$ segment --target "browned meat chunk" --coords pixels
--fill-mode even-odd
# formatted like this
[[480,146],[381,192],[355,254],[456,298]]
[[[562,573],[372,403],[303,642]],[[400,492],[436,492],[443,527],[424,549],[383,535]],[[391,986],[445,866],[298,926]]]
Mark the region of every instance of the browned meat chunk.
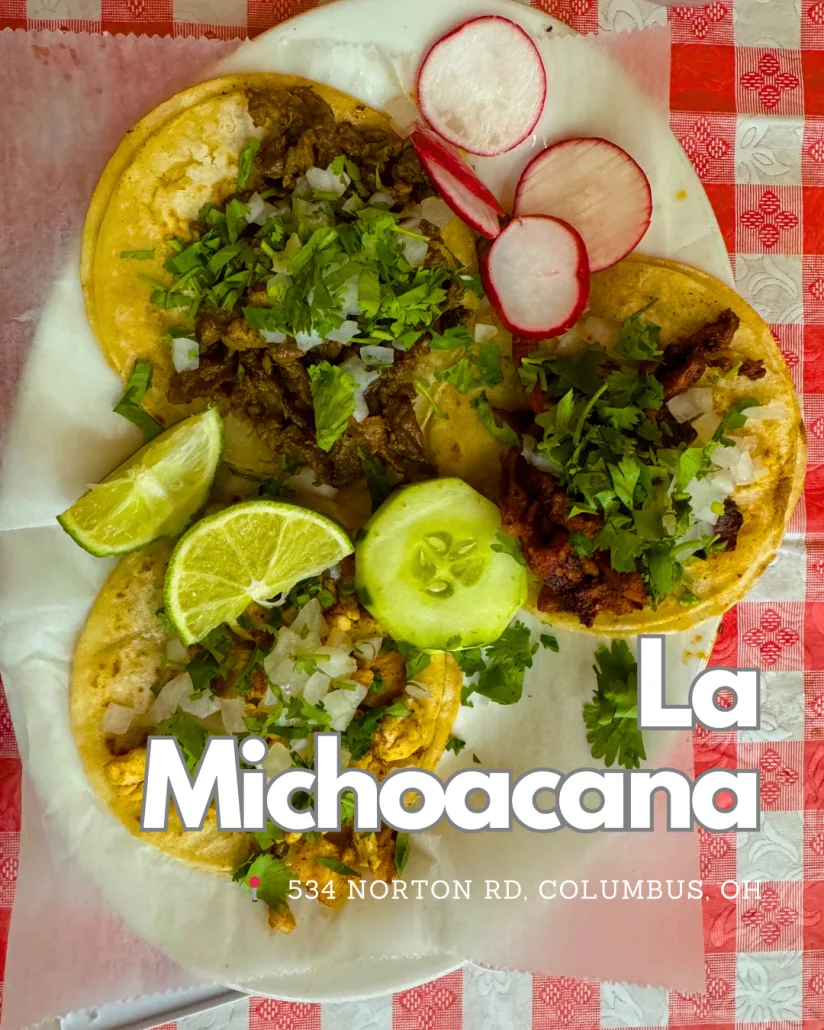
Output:
[[221,338],[228,348],[232,350],[243,350],[264,347],[266,343],[260,333],[246,322],[243,317],[233,319],[223,331]]
[[334,115],[331,108],[311,87],[294,86],[282,88],[253,87],[246,90],[248,111],[255,125],[266,129],[269,138],[286,135],[293,141],[308,129],[322,122],[334,122]]
[[170,378],[169,397],[173,403],[189,403],[200,397],[215,401],[229,397],[237,382],[237,371],[235,363],[224,356],[207,355],[201,355],[198,369],[184,373],[174,373]]
[[591,626],[599,611],[608,611],[619,614],[642,608],[648,603],[642,578],[638,572],[618,573],[611,569],[609,553],[600,551],[591,558],[582,558],[570,541],[570,531],[579,531],[594,539],[604,523],[598,515],[578,515],[568,518],[569,499],[552,474],[536,469],[528,463],[514,446],[503,458],[500,491],[503,530],[520,539],[527,564],[543,583],[538,604],[539,610],[553,612],[567,611],[576,614],[585,625]]
[[724,511],[714,526],[714,531],[726,544],[726,550],[730,551],[735,549],[737,542],[737,537],[744,520],[743,515],[733,499],[727,498],[724,502]]
[[663,364],[658,371],[658,377],[663,381],[664,399],[668,400],[689,388],[700,379],[709,365],[726,370],[732,367],[732,360],[719,352],[730,345],[740,323],[738,316],[730,309],[726,309],[713,321],[702,327],[690,336],[671,343],[664,351]]
[[311,409],[312,405],[311,385],[309,376],[306,368],[302,362],[302,353],[295,344],[281,344],[270,348],[269,352],[273,361],[279,366],[279,373],[290,392],[306,407]]
[[235,316],[231,311],[219,311],[203,306],[200,310],[195,325],[195,335],[202,348],[208,348],[221,340],[223,333]]
[[751,380],[757,380],[763,378],[767,372],[762,359],[746,359],[741,365],[739,371],[739,375],[743,376]]

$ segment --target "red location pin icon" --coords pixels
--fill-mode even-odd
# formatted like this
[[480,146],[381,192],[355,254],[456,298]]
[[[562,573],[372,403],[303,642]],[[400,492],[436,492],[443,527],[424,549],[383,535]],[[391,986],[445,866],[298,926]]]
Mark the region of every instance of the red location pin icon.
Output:
[[256,876],[250,876],[248,882],[248,883],[252,891],[253,901],[257,902],[257,890],[261,883],[260,877]]

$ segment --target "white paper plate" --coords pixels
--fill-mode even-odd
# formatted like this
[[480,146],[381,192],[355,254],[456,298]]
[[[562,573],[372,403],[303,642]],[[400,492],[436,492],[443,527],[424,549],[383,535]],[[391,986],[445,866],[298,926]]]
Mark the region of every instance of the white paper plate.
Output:
[[[19,395],[15,422],[9,431],[0,507],[0,525],[18,532],[0,534],[5,581],[0,584],[0,611],[4,624],[0,652],[16,727],[37,791],[68,840],[68,849],[100,885],[106,897],[139,932],[178,961],[220,981],[238,983],[247,968],[262,973],[243,988],[300,1000],[323,1001],[354,999],[404,989],[440,975],[462,964],[453,953],[408,954],[401,960],[362,960],[356,943],[369,935],[369,910],[354,906],[327,930],[345,944],[351,957],[316,975],[309,955],[304,972],[282,975],[290,950],[301,952],[300,938],[272,940],[261,917],[249,931],[249,897],[226,881],[195,872],[131,837],[95,800],[85,780],[68,726],[66,694],[72,644],[110,564],[85,555],[54,525],[53,518],[95,478],[98,465],[112,466],[135,446],[134,430],[109,411],[120,388],[90,336],[73,258],[44,312]],[[550,101],[533,137],[509,154],[477,163],[485,178],[506,197],[533,148],[562,135],[604,135],[629,149],[650,175],[655,202],[653,222],[640,250],[688,261],[731,283],[727,253],[703,189],[665,121],[602,54],[594,54],[577,74],[561,76],[547,55]],[[539,41],[571,36],[572,31],[537,11],[506,0],[341,0],[292,20],[246,44],[216,71],[287,71],[330,83],[379,108],[395,97],[427,44],[450,26],[473,14],[501,13],[519,22]],[[595,641],[579,634],[564,656],[564,670],[578,670],[585,681]],[[532,684],[551,678],[551,655],[545,653],[537,658]],[[60,381],[62,394],[45,407],[41,397]],[[683,681],[697,669],[681,666]]]

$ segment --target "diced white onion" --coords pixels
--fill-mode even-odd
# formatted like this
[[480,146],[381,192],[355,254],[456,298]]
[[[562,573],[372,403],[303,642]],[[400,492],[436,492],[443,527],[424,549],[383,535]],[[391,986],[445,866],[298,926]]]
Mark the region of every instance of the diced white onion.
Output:
[[419,267],[424,263],[429,246],[428,240],[419,239],[415,237],[403,236],[400,238],[405,257],[410,266],[415,267]]
[[395,203],[395,199],[387,193],[382,191],[378,191],[371,196],[368,202],[370,206],[374,206],[391,208]]
[[401,228],[414,232],[419,232],[421,223],[421,217],[405,217],[398,223]]
[[713,463],[728,471],[737,486],[748,485],[756,481],[756,471],[753,459],[749,450],[743,450],[737,446],[717,447],[712,457]]
[[173,636],[167,641],[166,648],[166,654],[167,660],[171,662],[184,663],[188,662],[188,649],[180,640],[177,636]]
[[247,202],[248,210],[246,217],[247,224],[256,224],[262,226],[276,213],[276,208],[271,204],[261,198],[256,191]]
[[313,191],[324,192],[333,192],[340,196],[344,193],[350,182],[350,177],[344,172],[337,174],[329,168],[324,170],[316,167],[310,167],[306,173],[306,178]]
[[300,331],[295,334],[295,341],[299,349],[304,353],[313,348],[320,345],[324,342],[323,338],[313,331],[308,333]]
[[522,438],[522,454],[528,463],[542,471],[550,472],[553,471],[553,465],[546,455],[535,450],[535,438],[528,434],[524,434]]
[[331,683],[330,676],[323,672],[317,671],[309,679],[306,684],[303,691],[303,697],[306,702],[311,705],[315,705],[324,698],[330,689]]
[[264,662],[264,671],[271,682],[280,688],[281,692],[285,695],[292,697],[300,695],[309,679],[311,674],[295,667],[294,659],[287,657],[275,661],[271,661],[272,655],[268,655]]
[[267,344],[279,344],[284,342],[286,338],[286,334],[282,332],[276,331],[259,330],[262,337],[263,337]]
[[348,344],[351,339],[358,334],[359,328],[357,322],[350,320],[346,320],[337,328],[327,333],[327,339],[336,342],[343,344]]
[[348,213],[353,213],[361,209],[364,205],[363,201],[356,194],[352,194],[341,206],[342,210]]
[[305,200],[311,200],[313,196],[313,190],[305,175],[300,175],[297,180],[292,194],[294,198]]
[[379,366],[393,365],[395,352],[393,348],[377,345],[366,345],[361,347],[359,353],[362,361],[368,365]]
[[120,705],[116,703],[110,703],[107,707],[102,719],[101,727],[104,733],[111,733],[117,735],[121,735],[127,732],[133,720],[135,713],[133,708]]
[[224,728],[228,734],[241,733],[246,730],[246,726],[244,718],[245,706],[245,701],[241,698],[230,698],[228,699],[220,699],[220,703],[221,715]]
[[474,339],[476,343],[480,343],[497,336],[498,330],[495,326],[478,322],[474,328]]
[[367,688],[357,685],[353,690],[332,690],[324,697],[324,707],[332,718],[331,727],[333,731],[343,732],[348,726],[352,719],[357,708],[367,693]]
[[705,476],[701,479],[694,479],[686,486],[686,492],[691,496],[690,505],[697,521],[713,525],[719,517],[712,509],[713,504],[721,503],[732,494],[734,487],[732,477],[725,471]]
[[292,763],[291,757],[289,751],[283,743],[279,742],[275,742],[271,746],[266,756],[261,764],[262,768],[267,774],[271,778],[291,767]]
[[164,685],[157,696],[149,711],[149,718],[156,724],[170,717],[178,708],[184,697],[188,697],[193,689],[193,684],[189,674],[185,671]]
[[617,340],[619,333],[619,327],[597,316],[590,315],[585,318],[579,327],[579,336],[588,341],[594,341],[607,348],[611,347]]
[[277,708],[280,702],[277,696],[268,684],[266,691],[263,697],[258,704],[258,708],[268,711],[271,711]]
[[667,402],[667,406],[677,422],[684,423],[701,414],[712,412],[712,390],[708,388],[701,388],[695,387],[677,395]]
[[359,422],[364,420],[370,414],[364,395],[366,388],[380,376],[380,372],[367,369],[362,360],[357,356],[352,356],[343,363],[339,367],[353,376],[356,383],[354,419]]
[[196,370],[199,366],[199,345],[196,340],[186,337],[177,337],[172,340],[172,359],[175,370],[179,373]]
[[440,197],[428,197],[421,201],[420,206],[424,219],[436,226],[442,228],[449,224],[454,218],[454,213]]
[[420,699],[425,699],[430,697],[431,693],[428,687],[411,679],[406,685],[405,692],[409,696]]
[[267,657],[274,660],[278,660],[287,656],[292,656],[296,653],[301,641],[301,639],[296,631],[290,627],[284,626],[278,632],[276,641],[272,650]]
[[341,769],[346,768],[351,760],[352,754],[350,750],[344,746],[341,746],[340,755],[340,765]]
[[757,421],[781,420],[789,417],[789,412],[786,406],[782,402],[776,401],[772,401],[765,405],[747,408],[744,412],[748,418]]
[[307,653],[315,650],[320,646],[322,637],[328,628],[323,617],[323,611],[319,600],[316,596],[310,600],[299,612],[291,627],[292,632],[298,635],[299,640],[298,649],[300,653]]
[[374,659],[381,649],[383,637],[374,637],[361,640],[354,644],[354,652],[367,661]]
[[358,422],[363,422],[369,415],[369,410],[368,405],[362,393],[357,391],[354,398],[355,402],[353,413],[354,419]]
[[338,648],[330,647],[328,644],[317,648],[314,654],[320,658],[318,668],[332,678],[347,676],[357,670],[357,662],[348,651]]
[[186,696],[180,702],[180,709],[199,719],[204,719],[220,710],[220,699],[208,691],[196,699]]
[[697,434],[697,443],[704,444],[710,441],[721,422],[721,416],[714,412],[706,412],[691,423],[693,428]]
[[305,466],[299,473],[289,479],[289,485],[294,489],[315,494],[319,496],[328,497],[335,497],[337,493],[337,488],[318,482],[315,471],[309,466]]

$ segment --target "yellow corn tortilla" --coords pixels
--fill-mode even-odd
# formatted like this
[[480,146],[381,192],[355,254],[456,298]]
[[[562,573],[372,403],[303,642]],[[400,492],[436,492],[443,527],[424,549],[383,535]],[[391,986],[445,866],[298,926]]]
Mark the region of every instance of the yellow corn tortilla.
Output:
[[[153,385],[142,404],[167,426],[206,406],[206,400],[178,406],[168,401],[168,385],[173,368],[167,330],[179,321],[179,311],[168,311],[150,303],[152,287],[139,277],[145,275],[164,283],[170,279],[162,264],[173,254],[166,241],[173,235],[190,238],[190,224],[206,201],[220,207],[236,189],[238,157],[249,137],[263,138],[266,130],[254,124],[247,110],[246,89],[308,86],[331,106],[336,118],[359,126],[392,130],[390,117],[337,90],[293,75],[247,73],[213,79],[179,93],[152,111],[128,133],[106,166],[91,201],[82,237],[81,278],[89,322],[110,365],[125,382],[137,359],[150,359],[153,365]],[[232,416],[226,423],[226,461],[247,471],[272,472],[277,457],[250,428]],[[456,217],[442,232],[443,241],[462,264],[476,268],[474,234]],[[123,259],[121,252],[155,248],[155,257],[147,260]]]
[[[122,758],[111,755],[101,723],[110,702],[146,711],[154,700],[151,687],[159,678],[165,659],[165,633],[155,613],[162,604],[163,580],[172,545],[161,541],[124,558],[110,575],[93,606],[75,652],[70,685],[70,703],[73,732],[85,771],[94,792],[132,833],[165,852],[196,867],[215,872],[231,873],[254,849],[251,834],[218,831],[212,807],[201,831],[184,831],[172,805],[167,832],[142,834],[139,827],[144,767],[139,751],[129,750]],[[419,703],[407,719],[386,718],[380,726],[371,751],[357,764],[383,773],[397,767],[414,765],[432,771],[442,755],[460,705],[462,676],[452,656],[434,653],[429,667],[415,678],[430,690],[430,697]],[[126,750],[129,742],[127,733],[122,747]]]
[[[735,549],[690,564],[689,570],[699,602],[686,608],[674,596],[666,599],[655,612],[650,608],[623,615],[600,612],[590,630],[572,613],[539,613],[545,620],[572,630],[619,636],[645,632],[674,632],[721,613],[743,598],[776,555],[803,487],[806,465],[806,444],[801,414],[790,373],[767,324],[736,292],[712,276],[688,265],[662,259],[634,255],[592,277],[589,314],[617,323],[654,301],[647,317],[661,326],[661,346],[689,335],[730,307],[740,318],[740,326],[729,349],[735,359],[763,359],[768,374],[755,382],[740,376],[724,378],[713,387],[719,412],[743,396],[755,396],[762,405],[776,400],[787,408],[787,418],[779,421],[748,421],[741,434],[757,438],[757,452],[768,472],[755,484],[736,488],[733,496],[745,519]],[[499,462],[507,448],[497,443],[477,420],[469,398],[448,387],[440,391],[437,398],[450,420],[432,419],[426,425],[431,450],[442,474],[460,476],[494,500],[498,500]],[[494,402],[514,409],[511,389]],[[532,583],[530,607],[535,610],[539,584]]]

